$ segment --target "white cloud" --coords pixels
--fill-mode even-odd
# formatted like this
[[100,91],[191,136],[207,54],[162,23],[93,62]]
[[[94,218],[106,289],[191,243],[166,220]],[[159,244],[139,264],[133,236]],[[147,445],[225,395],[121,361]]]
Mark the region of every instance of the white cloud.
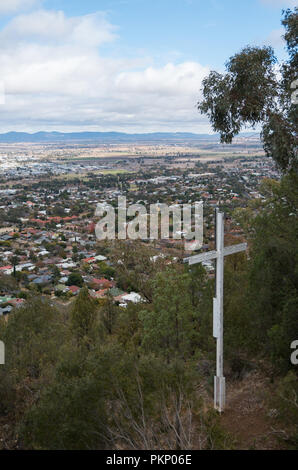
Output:
[[208,73],[208,69],[195,62],[170,63],[157,68],[149,58],[117,59],[102,55],[100,51],[102,45],[116,40],[115,29],[107,20],[104,14],[100,13],[73,18],[68,18],[61,12],[40,10],[32,13],[15,17],[0,32],[0,73],[6,87],[6,105],[1,107],[0,124],[0,131],[17,130],[61,129],[66,130],[79,129],[138,131],[171,130],[209,131],[209,125],[205,118],[200,117],[195,107],[203,77]]
[[106,21],[103,13],[98,13],[87,15],[80,17],[66,18],[62,11],[50,11],[40,10],[27,14],[23,14],[13,18],[9,24],[4,28],[0,34],[1,42],[6,41],[17,41],[24,40],[28,43],[28,40],[53,42],[57,44],[76,44],[82,46],[98,46],[105,42],[113,40],[115,36],[113,32],[115,28]]
[[161,68],[156,68],[150,67],[140,72],[125,72],[118,75],[116,82],[117,86],[127,92],[131,92],[140,94],[145,93],[151,94],[174,95],[188,95],[193,93],[197,88],[199,81],[208,73],[208,69],[201,66],[197,63],[193,62],[186,62],[176,65],[170,63]]
[[17,11],[26,9],[36,5],[40,3],[40,0],[0,0],[0,14],[4,14],[17,12]]

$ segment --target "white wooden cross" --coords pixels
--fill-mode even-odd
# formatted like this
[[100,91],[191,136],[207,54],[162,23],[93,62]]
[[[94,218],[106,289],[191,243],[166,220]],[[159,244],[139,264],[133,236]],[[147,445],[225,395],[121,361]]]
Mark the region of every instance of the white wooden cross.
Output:
[[224,247],[224,213],[221,213],[217,208],[216,213],[216,227],[215,231],[216,235],[216,250],[204,253],[187,258],[183,261],[192,265],[206,261],[216,259],[216,296],[213,300],[213,336],[217,340],[216,363],[216,375],[214,378],[214,407],[220,412],[224,411],[225,405],[225,378],[223,374],[223,293],[224,271],[224,257],[236,253],[244,251],[247,249],[247,244],[245,243]]

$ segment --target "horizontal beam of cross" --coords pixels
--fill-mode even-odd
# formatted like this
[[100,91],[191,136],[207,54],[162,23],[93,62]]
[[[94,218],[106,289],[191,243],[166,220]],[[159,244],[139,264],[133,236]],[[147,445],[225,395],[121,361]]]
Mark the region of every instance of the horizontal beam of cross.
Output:
[[225,256],[233,254],[244,251],[248,250],[247,249],[247,243],[241,243],[243,244],[232,245],[228,247],[225,247],[223,251],[224,255]]
[[[189,263],[189,265],[192,265],[217,258],[221,253],[220,251],[209,251],[211,252],[207,252],[187,258],[183,259],[185,263]],[[247,249],[247,243],[243,243],[241,244],[234,245],[227,247],[226,246],[223,250],[223,256],[225,256],[233,254],[244,251]]]

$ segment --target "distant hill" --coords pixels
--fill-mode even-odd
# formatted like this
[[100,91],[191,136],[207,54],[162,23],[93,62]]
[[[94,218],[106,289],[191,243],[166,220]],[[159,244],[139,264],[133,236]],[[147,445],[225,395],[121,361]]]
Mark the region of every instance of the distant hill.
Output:
[[[27,142],[32,143],[50,143],[76,141],[85,142],[95,141],[106,142],[155,142],[159,141],[175,142],[188,141],[208,140],[217,141],[220,137],[216,134],[199,134],[178,132],[176,133],[155,133],[131,134],[116,132],[80,132],[72,133],[50,132],[38,132],[33,134],[22,132],[9,132],[4,134],[0,134],[0,143],[23,143]],[[247,133],[239,135],[244,137],[255,136],[259,134],[253,133]]]

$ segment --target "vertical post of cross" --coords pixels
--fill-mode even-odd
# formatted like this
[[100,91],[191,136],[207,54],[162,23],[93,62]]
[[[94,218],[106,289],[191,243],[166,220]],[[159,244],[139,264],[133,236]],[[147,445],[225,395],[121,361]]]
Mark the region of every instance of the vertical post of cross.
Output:
[[216,332],[217,347],[216,350],[216,375],[214,379],[214,407],[220,412],[224,411],[225,403],[225,379],[223,375],[223,293],[224,271],[224,214],[217,209],[216,212],[216,250],[217,254],[216,261],[216,297],[214,300],[214,318],[217,325]]

